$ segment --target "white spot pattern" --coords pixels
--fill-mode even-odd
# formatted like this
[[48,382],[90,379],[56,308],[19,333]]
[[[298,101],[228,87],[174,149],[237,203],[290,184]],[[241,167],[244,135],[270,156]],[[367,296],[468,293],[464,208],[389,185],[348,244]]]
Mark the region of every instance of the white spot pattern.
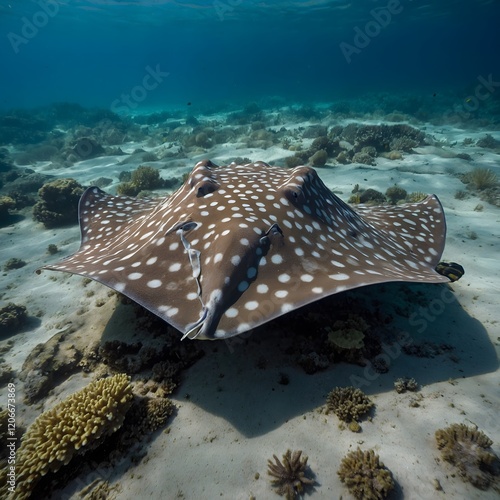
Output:
[[139,200],[108,195],[96,188],[87,189],[81,204],[80,221],[83,235],[81,250],[59,264],[46,267],[96,278],[118,291],[141,297],[141,290],[159,290],[148,294],[148,307],[183,331],[198,317],[203,318],[203,306],[212,303],[217,307],[225,307],[220,324],[211,326],[205,334],[222,338],[244,331],[307,302],[348,289],[382,281],[413,281],[434,282],[446,281],[433,271],[443,250],[444,234],[444,212],[435,196],[421,202],[397,206],[367,207],[360,205],[354,210],[330,192],[311,168],[282,169],[259,163],[218,167],[208,162],[200,162],[195,167],[185,184],[168,198]]

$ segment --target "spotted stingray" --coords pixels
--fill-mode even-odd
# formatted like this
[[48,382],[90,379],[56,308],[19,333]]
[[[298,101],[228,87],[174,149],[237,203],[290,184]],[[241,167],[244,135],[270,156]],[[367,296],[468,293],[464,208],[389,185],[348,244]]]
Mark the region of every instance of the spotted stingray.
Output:
[[227,338],[242,333],[311,302],[347,290],[372,284],[397,281],[437,283],[449,281],[434,270],[444,249],[446,226],[442,207],[436,196],[431,195],[420,202],[394,206],[349,206],[331,192],[312,168],[303,166],[292,169],[273,167],[261,162],[220,167],[209,161],[202,161],[195,166],[183,186],[165,199],[138,199],[107,194],[96,187],[87,188],[80,201],[79,212],[82,240],[79,251],[57,264],[49,265],[44,268],[77,274],[93,279],[125,295],[168,322],[189,338],[208,339]]

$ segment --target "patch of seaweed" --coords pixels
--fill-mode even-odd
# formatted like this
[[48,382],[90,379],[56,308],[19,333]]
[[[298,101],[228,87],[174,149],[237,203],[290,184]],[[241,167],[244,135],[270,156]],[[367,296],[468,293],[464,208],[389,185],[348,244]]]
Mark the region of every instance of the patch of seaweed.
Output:
[[496,186],[498,183],[498,178],[494,171],[488,168],[477,167],[462,176],[462,182],[463,182],[480,191],[489,188]]

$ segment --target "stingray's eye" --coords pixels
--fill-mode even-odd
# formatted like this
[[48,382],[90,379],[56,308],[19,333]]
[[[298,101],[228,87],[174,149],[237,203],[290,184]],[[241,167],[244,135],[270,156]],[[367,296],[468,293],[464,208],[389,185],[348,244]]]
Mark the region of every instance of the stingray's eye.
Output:
[[285,196],[291,203],[296,204],[301,201],[304,195],[303,194],[303,190],[298,187],[290,187],[285,190],[284,194]]
[[198,186],[196,197],[202,197],[217,190],[218,188],[217,184],[210,180],[203,180]]

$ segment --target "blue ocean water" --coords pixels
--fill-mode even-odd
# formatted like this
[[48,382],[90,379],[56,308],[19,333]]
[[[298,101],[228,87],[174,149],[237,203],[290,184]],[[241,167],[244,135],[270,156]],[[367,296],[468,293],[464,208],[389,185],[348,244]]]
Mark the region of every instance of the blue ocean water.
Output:
[[277,98],[299,102],[331,101],[376,92],[399,93],[408,92],[431,99],[453,91],[460,98],[474,93],[479,77],[490,78],[490,94],[499,93],[500,69],[498,60],[500,3],[494,0],[475,1],[447,0],[432,3],[416,0],[310,0],[306,1],[210,0],[123,0],[5,0],[0,7],[0,109],[19,108],[46,105],[56,101],[71,101],[87,106],[108,107],[120,112],[140,113],[158,107],[208,106]]
[[[21,429],[89,380],[114,370],[127,372],[144,396],[146,385],[162,399],[179,384],[172,396],[180,410],[163,431],[143,440],[148,459],[127,441],[130,428],[141,439],[134,416],[122,436],[81,458],[84,468],[28,482],[17,470],[18,488],[37,488],[31,498],[63,498],[108,496],[119,498],[274,498],[265,463],[290,447],[311,455],[315,499],[330,499],[347,493],[336,474],[342,456],[359,443],[378,449],[399,484],[391,498],[434,498],[437,493],[455,498],[496,498],[493,491],[474,491],[440,462],[432,436],[439,427],[464,421],[482,429],[498,443],[498,358],[493,339],[498,339],[498,234],[500,126],[500,0],[1,0],[0,9],[0,250],[2,270],[0,321],[0,380],[16,380]],[[199,347],[163,322],[120,302],[102,285],[64,273],[33,272],[79,250],[78,199],[87,186],[98,186],[111,195],[166,196],[184,183],[195,164],[206,157],[221,165],[262,160],[279,167],[313,165],[331,190],[355,209],[358,203],[412,202],[412,215],[393,225],[412,236],[416,227],[435,257],[442,253],[414,204],[432,192],[440,197],[450,226],[440,269],[456,274],[464,264],[466,275],[454,288],[418,283],[367,286],[356,276],[383,275],[393,262],[413,280],[415,265],[400,249],[386,265],[381,251],[337,217],[342,230],[317,233],[297,219],[312,210],[288,211],[282,225],[306,245],[316,237],[335,269],[330,279],[358,283],[360,294],[344,294],[346,287],[339,286],[331,303],[303,314],[296,305],[275,301],[288,295],[287,272],[270,282],[257,282],[271,299],[262,302],[243,296],[244,309],[264,315],[264,328],[252,338],[243,319],[237,337],[218,341],[220,347]],[[141,225],[145,233],[131,231],[109,199],[106,207],[90,211],[100,232],[109,222],[108,211],[122,218],[117,226],[87,240],[84,270],[94,280],[116,257],[125,264],[113,270],[121,280],[108,286],[120,292],[142,278],[142,295],[128,292],[154,313],[177,314],[177,303],[191,314],[192,291],[182,298],[161,265],[176,274],[182,267],[170,251],[190,249],[183,236],[158,257],[155,252],[177,225],[157,238],[150,226],[164,232],[165,224],[156,218]],[[330,388],[355,385],[376,398],[378,409],[363,426],[362,440],[331,416],[318,413]],[[236,253],[226,271],[227,253],[209,253],[211,232],[203,237],[204,268],[231,274],[241,259]],[[312,280],[317,265],[311,259],[311,271],[293,277],[308,301],[324,291]],[[368,339],[360,354],[329,338],[341,329]],[[404,399],[393,383],[421,385],[426,398]],[[257,265],[240,271],[236,298],[260,272]],[[279,238],[277,224],[265,223],[264,228],[252,227],[253,238]],[[212,202],[217,232],[226,222],[224,205]],[[88,236],[91,216],[84,197],[79,219]],[[191,229],[189,205],[179,205],[183,230]],[[246,237],[235,241],[244,256],[254,251]],[[128,247],[123,259],[113,245],[113,234]],[[248,199],[231,184],[230,203]],[[271,325],[273,308],[280,305],[283,323]],[[362,267],[349,274],[350,251]],[[189,254],[189,280],[200,264]],[[257,201],[258,212],[273,211],[268,202]],[[203,352],[209,354],[192,371],[186,372]],[[347,247],[343,236],[363,241]],[[309,253],[321,263],[324,255],[314,250]],[[305,268],[299,258],[291,274]],[[293,253],[301,258],[305,251],[298,245]],[[161,301],[150,300],[150,287]],[[122,457],[120,439],[128,443]]]

